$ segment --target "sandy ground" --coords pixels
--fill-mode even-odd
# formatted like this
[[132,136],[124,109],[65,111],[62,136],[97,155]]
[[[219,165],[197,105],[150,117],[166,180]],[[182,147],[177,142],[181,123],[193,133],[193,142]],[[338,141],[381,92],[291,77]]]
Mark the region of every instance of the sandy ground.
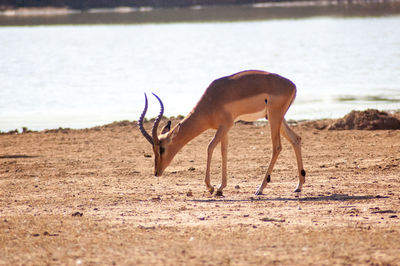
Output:
[[[138,130],[135,123],[124,122],[85,130],[58,130],[18,134],[0,134],[0,265],[92,265],[96,264],[119,265],[346,265],[354,264],[373,265],[400,265],[400,130],[360,131],[355,130],[335,131],[314,129],[313,122],[291,126],[303,139],[303,154],[307,176],[303,191],[298,198],[293,191],[297,183],[295,156],[289,143],[283,139],[283,149],[272,175],[272,181],[264,191],[265,195],[255,197],[254,193],[261,182],[271,155],[271,144],[268,126],[264,122],[253,125],[236,124],[231,131],[228,157],[229,181],[223,197],[210,196],[204,185],[206,147],[214,132],[210,130],[188,144],[175,158],[163,177],[153,177],[153,157],[151,149]],[[216,149],[212,167],[212,183],[217,186],[220,181],[220,153]],[[151,124],[146,122],[146,128],[151,129]]]

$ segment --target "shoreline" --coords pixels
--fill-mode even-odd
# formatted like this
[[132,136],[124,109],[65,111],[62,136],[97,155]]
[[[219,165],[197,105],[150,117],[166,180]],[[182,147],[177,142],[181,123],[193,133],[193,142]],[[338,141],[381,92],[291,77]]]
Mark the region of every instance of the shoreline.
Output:
[[[291,125],[304,125],[321,130],[328,129],[337,122],[345,119],[353,113],[359,113],[361,117],[364,121],[375,119],[379,123],[387,123],[387,118],[385,117],[381,117],[377,119],[368,114],[369,111],[373,111],[375,115],[378,113],[386,113],[388,118],[399,120],[399,127],[393,130],[400,129],[400,110],[388,110],[366,109],[368,110],[358,111],[354,110],[350,112],[343,117],[339,118],[304,119],[296,120],[291,119],[286,121]],[[43,133],[59,132],[80,131],[99,130],[103,128],[108,128],[132,126],[133,124],[136,128],[137,120],[118,120],[120,121],[115,121],[101,125],[90,127],[79,128],[59,127],[40,130],[32,130],[27,127],[18,128],[4,132],[0,130],[0,135],[24,134],[29,133]],[[248,122],[239,120],[234,124],[255,125],[263,125],[269,122],[266,120],[260,120],[252,122]],[[165,123],[166,121],[170,120],[174,122],[173,124],[177,123],[186,116],[181,115],[177,115],[179,116],[163,117],[161,121]],[[145,124],[153,123],[156,117],[154,117],[143,120]],[[386,128],[378,128],[382,130]],[[389,128],[390,130],[394,128]]]
[[292,1],[286,0],[282,1],[262,0],[256,1],[214,1],[212,4],[207,1],[175,1],[178,3],[156,3],[153,1],[142,1],[138,3],[133,3],[125,4],[118,2],[108,5],[98,5],[94,4],[81,6],[56,3],[47,5],[8,5],[0,6],[0,17],[15,17],[56,16],[62,16],[85,13],[90,14],[114,13],[119,14],[138,13],[143,13],[163,9],[168,9],[185,8],[195,10],[199,10],[216,7],[233,6],[242,6],[251,7],[255,9],[276,8],[314,7],[359,6],[382,5],[388,4],[393,5],[391,8],[396,9],[395,4],[400,4],[400,0],[382,0],[378,1],[360,0],[347,0],[343,1],[333,0],[304,0]]

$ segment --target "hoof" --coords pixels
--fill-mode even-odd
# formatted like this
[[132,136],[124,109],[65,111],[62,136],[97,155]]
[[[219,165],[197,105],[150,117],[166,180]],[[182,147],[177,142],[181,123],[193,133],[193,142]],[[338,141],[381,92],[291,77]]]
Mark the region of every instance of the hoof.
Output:
[[214,187],[210,187],[212,188],[208,188],[208,190],[212,196],[213,192],[214,194]]
[[262,189],[260,188],[259,187],[255,193],[255,195],[263,195]]
[[302,191],[300,190],[302,189],[298,188],[293,192],[297,192],[298,193]]
[[215,195],[215,196],[220,197],[224,196],[223,195],[223,192],[221,191],[217,191]]

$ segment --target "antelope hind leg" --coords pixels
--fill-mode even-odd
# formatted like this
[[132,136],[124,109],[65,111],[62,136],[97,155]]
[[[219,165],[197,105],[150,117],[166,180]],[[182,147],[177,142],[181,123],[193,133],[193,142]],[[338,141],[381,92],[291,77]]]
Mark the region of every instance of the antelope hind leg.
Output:
[[263,194],[263,190],[270,181],[271,179],[270,175],[271,175],[273,169],[278,157],[281,150],[282,150],[280,136],[280,129],[283,118],[282,116],[268,114],[269,121],[271,132],[271,137],[273,149],[272,156],[269,166],[262,183],[258,188],[255,194],[256,195],[261,195]]
[[301,192],[303,184],[305,183],[305,179],[306,173],[303,167],[302,157],[301,150],[301,137],[296,134],[288,125],[284,119],[281,128],[281,132],[282,134],[292,145],[296,155],[297,163],[298,168],[299,182],[294,192]]

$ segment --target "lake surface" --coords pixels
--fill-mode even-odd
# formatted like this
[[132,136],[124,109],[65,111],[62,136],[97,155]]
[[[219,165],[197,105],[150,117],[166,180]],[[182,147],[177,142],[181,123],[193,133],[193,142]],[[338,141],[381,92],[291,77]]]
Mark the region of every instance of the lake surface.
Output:
[[[320,14],[316,16],[299,16],[295,19],[262,17],[220,20],[213,19],[200,23],[195,19],[187,22],[174,20],[169,23],[162,21],[116,24],[103,23],[100,19],[98,24],[60,25],[69,23],[64,22],[52,25],[0,27],[0,132],[23,127],[37,130],[62,127],[81,128],[105,124],[118,120],[137,120],[144,106],[144,92],[158,94],[164,101],[166,116],[187,115],[212,80],[246,69],[259,69],[280,74],[292,80],[298,87],[297,98],[287,114],[286,119],[315,119],[340,117],[354,109],[361,110],[372,108],[387,110],[400,109],[400,14],[359,16]],[[158,103],[150,94],[148,118],[156,116],[159,109]],[[142,16],[152,16],[154,11],[136,12]],[[258,12],[271,12],[269,8],[253,7]],[[4,16],[0,21],[3,25],[18,24],[4,22]],[[192,8],[180,12],[196,12]],[[120,15],[114,12],[111,16]],[[32,21],[40,18],[32,17]]]

